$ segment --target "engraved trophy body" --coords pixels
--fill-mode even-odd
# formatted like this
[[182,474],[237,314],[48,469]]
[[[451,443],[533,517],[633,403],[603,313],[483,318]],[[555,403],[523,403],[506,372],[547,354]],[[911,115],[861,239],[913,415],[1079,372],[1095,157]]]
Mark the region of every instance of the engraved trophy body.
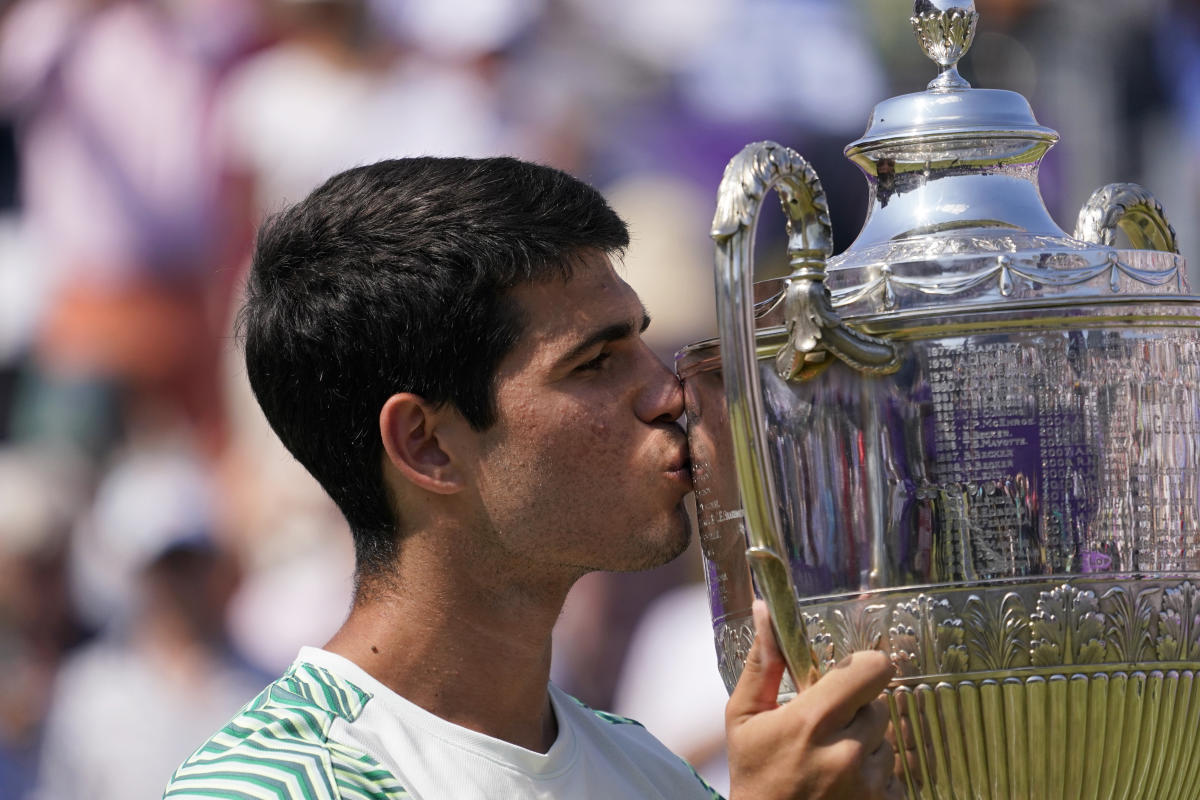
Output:
[[[867,175],[871,203],[862,233],[845,253],[831,259],[829,221],[818,177],[797,153],[773,143],[752,144],[730,162],[720,189],[716,219],[719,340],[691,345],[676,360],[686,394],[697,501],[720,670],[729,688],[738,678],[753,634],[749,608],[756,591],[767,599],[794,685],[804,686],[854,649],[885,648],[899,669],[889,692],[894,722],[906,718],[915,736],[917,768],[904,775],[912,798],[1200,798],[1200,373],[1200,298],[1191,296],[1170,225],[1153,197],[1132,183],[1103,187],[1083,207],[1073,236],[1062,232],[1046,211],[1037,186],[1037,165],[1058,135],[1037,124],[1025,99],[1011,92],[970,88],[953,66],[970,44],[976,17],[971,0],[917,0],[912,22],[923,47],[942,69],[926,91],[880,102],[864,136],[845,150]],[[791,275],[752,286],[753,231],[764,197],[774,189],[787,216]],[[1118,228],[1133,247],[1114,248]]]

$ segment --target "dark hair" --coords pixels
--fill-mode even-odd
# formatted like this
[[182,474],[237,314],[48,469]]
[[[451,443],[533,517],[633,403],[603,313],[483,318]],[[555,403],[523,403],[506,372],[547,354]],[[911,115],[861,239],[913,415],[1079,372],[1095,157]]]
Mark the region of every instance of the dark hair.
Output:
[[338,505],[353,531],[359,583],[392,565],[403,528],[383,480],[378,414],[388,396],[411,391],[434,405],[451,403],[475,429],[484,430],[495,421],[494,378],[498,365],[522,333],[522,322],[506,291],[519,284],[556,277],[570,278],[573,258],[587,249],[616,253],[629,244],[625,225],[595,189],[556,169],[510,159],[414,158],[379,162],[335,175],[301,202],[266,221],[259,233],[240,323],[250,384],[271,426],[292,454],[311,472]]

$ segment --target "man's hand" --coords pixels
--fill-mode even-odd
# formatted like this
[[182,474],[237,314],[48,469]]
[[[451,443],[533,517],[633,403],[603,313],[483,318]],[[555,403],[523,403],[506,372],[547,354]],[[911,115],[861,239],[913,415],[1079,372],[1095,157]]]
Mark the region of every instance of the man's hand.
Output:
[[881,693],[894,673],[886,654],[870,651],[854,653],[782,707],[775,702],[785,666],[772,632],[765,602],[754,602],[756,636],[742,674],[726,707],[726,727],[729,751],[732,800],[890,800],[903,797],[900,781],[894,779],[894,753],[885,735],[889,726],[889,711]]

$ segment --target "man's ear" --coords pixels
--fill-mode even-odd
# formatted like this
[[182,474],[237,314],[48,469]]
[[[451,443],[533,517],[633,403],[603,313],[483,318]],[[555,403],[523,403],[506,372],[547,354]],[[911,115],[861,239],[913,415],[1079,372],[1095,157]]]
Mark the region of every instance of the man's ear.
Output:
[[449,404],[435,408],[418,395],[410,393],[397,393],[388,398],[381,409],[379,420],[382,441],[388,461],[408,481],[418,487],[437,494],[453,494],[463,487],[463,477],[448,442],[447,428],[459,423],[465,424]]

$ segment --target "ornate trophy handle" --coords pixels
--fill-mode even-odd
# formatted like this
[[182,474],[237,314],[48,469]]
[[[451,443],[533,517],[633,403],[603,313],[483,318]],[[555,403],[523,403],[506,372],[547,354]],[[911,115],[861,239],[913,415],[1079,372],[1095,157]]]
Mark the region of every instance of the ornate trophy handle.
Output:
[[[784,556],[776,493],[768,460],[762,394],[756,358],[753,292],[753,236],[764,196],[773,188],[779,195],[787,221],[788,249],[795,273],[789,284],[788,306],[793,305],[792,286],[797,285],[796,294],[812,295],[815,285],[823,289],[824,262],[831,252],[832,237],[824,193],[814,170],[797,152],[772,142],[750,143],[728,163],[720,186],[712,233],[716,246],[716,287],[724,381],[739,488],[743,502],[749,547],[746,556],[759,590],[770,607],[776,637],[798,691],[815,679],[815,661],[796,601],[789,563]],[[801,325],[811,341],[785,346],[788,376],[804,369],[806,355],[823,362],[826,352],[817,348],[828,328],[819,328],[816,333]],[[853,341],[856,335],[838,322],[834,342]],[[824,295],[827,311],[836,319],[826,288]]]
[[1081,209],[1073,238],[1090,243],[1113,246],[1118,226],[1128,237],[1134,248],[1155,250],[1179,253],[1175,231],[1166,218],[1164,210],[1152,194],[1139,185],[1131,183],[1113,183],[1096,190]]

